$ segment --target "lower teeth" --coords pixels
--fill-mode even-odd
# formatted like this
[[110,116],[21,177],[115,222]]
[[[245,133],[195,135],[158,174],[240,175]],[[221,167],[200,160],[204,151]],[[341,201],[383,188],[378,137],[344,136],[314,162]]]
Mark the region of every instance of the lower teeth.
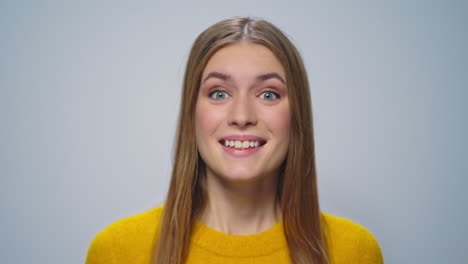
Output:
[[258,147],[250,147],[250,146],[246,148],[241,147],[239,148],[238,148],[234,146],[230,147],[232,146],[227,146],[223,145],[226,147],[240,150],[247,149],[257,148],[261,146],[261,145],[256,146]]

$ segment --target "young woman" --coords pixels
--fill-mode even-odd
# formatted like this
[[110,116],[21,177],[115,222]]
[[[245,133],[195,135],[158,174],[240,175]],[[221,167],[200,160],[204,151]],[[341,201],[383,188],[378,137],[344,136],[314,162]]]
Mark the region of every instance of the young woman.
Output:
[[346,263],[375,264],[384,263],[377,240],[366,229],[350,221],[323,213],[319,210],[314,151],[314,141],[310,97],[307,75],[301,58],[295,47],[279,29],[264,20],[237,17],[219,22],[202,32],[193,44],[187,65],[184,79],[174,164],[169,190],[164,204],[147,212],[118,221],[99,233],[93,241],[88,252],[87,263],[136,263],[170,264],[197,263],[291,263],[299,264]]

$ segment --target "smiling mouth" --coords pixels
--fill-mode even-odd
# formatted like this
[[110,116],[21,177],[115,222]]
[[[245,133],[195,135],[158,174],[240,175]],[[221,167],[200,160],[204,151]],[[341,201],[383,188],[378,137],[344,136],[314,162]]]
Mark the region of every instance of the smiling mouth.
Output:
[[223,146],[235,149],[240,149],[238,150],[246,149],[257,148],[262,146],[266,144],[267,142],[264,140],[252,140],[254,141],[246,140],[242,140],[244,141],[238,140],[228,140],[222,139],[218,142]]

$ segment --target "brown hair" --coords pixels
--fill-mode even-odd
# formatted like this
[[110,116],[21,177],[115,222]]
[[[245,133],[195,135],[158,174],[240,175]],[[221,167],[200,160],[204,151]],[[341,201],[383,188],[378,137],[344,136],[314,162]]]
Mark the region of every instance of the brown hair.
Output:
[[319,207],[316,174],[312,117],[310,95],[307,76],[303,62],[296,48],[280,30],[269,22],[245,17],[235,17],[218,22],[201,33],[193,44],[187,64],[184,78],[180,111],[177,130],[175,156],[173,170],[167,197],[164,204],[160,225],[159,236],[155,238],[153,264],[183,264],[186,258],[193,224],[198,213],[204,208],[206,200],[205,173],[205,165],[197,150],[195,132],[195,107],[202,73],[208,61],[214,53],[229,44],[247,42],[266,46],[273,52],[285,70],[291,116],[291,125],[290,144],[285,162],[281,168],[282,172],[278,180],[277,199],[281,205],[285,236],[288,244],[292,264],[328,263],[327,246],[322,226],[322,219]]

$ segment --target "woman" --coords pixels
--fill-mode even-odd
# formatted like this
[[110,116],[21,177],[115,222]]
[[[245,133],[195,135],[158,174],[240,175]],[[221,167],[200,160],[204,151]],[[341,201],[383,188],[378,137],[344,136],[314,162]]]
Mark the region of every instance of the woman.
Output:
[[193,45],[188,61],[184,79],[174,167],[166,201],[163,205],[147,212],[118,221],[101,232],[93,241],[88,252],[87,263],[152,263],[156,264],[215,263],[383,263],[381,251],[375,238],[362,227],[350,221],[320,212],[317,191],[312,120],[308,80],[301,57],[293,45],[279,29],[264,20],[237,17],[219,22],[202,32]]

